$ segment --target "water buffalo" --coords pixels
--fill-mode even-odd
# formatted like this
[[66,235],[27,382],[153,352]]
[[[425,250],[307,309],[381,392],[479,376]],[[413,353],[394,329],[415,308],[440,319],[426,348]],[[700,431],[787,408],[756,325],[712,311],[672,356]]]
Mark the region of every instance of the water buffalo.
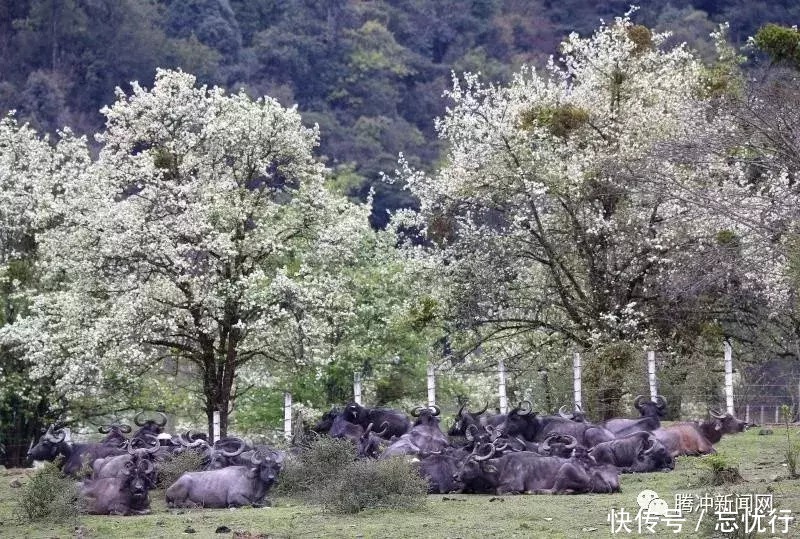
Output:
[[435,405],[428,408],[418,407],[411,411],[411,415],[417,418],[412,428],[393,443],[384,451],[380,458],[386,458],[411,454],[416,455],[425,455],[439,452],[450,446],[447,436],[440,430],[439,419],[440,409]]
[[277,454],[264,455],[253,454],[250,466],[231,466],[216,470],[196,472],[186,472],[166,490],[166,502],[171,507],[202,507],[221,508],[248,505],[259,506],[276,479],[280,470]]
[[92,464],[92,479],[101,479],[117,477],[124,477],[129,475],[131,467],[138,468],[144,461],[148,461],[153,465],[148,468],[151,474],[147,479],[154,485],[156,482],[156,474],[153,459],[155,455],[160,449],[160,445],[157,438],[150,436],[150,447],[137,448],[139,440],[132,440],[126,444],[126,448],[127,454],[106,457],[95,460]]
[[540,416],[531,410],[530,401],[523,401],[520,405],[511,410],[508,414],[504,423],[497,427],[502,435],[508,437],[514,437],[518,436],[529,442],[541,442],[549,435],[553,433],[567,434],[576,438],[580,444],[589,447],[605,441],[613,440],[615,435],[603,427],[584,422],[577,422],[558,416]]
[[616,418],[606,421],[604,426],[618,437],[624,436],[641,431],[654,431],[660,427],[660,418],[665,415],[667,402],[663,396],[657,394],[655,402],[646,399],[645,395],[638,395],[634,401],[634,406],[640,413],[641,417],[637,419]]
[[459,462],[469,454],[456,450],[452,453],[433,454],[427,456],[418,462],[419,474],[428,481],[428,493],[441,493],[460,492],[463,488],[463,484],[456,479]]
[[370,408],[364,407],[354,402],[350,402],[345,407],[342,414],[347,421],[359,425],[364,429],[371,423],[375,425],[382,425],[386,423],[388,427],[384,436],[385,440],[401,436],[409,431],[411,424],[405,414],[400,411],[386,408]]
[[167,422],[167,416],[161,412],[156,412],[158,419],[146,419],[146,412],[138,412],[134,419],[134,423],[140,428],[131,438],[139,438],[146,439],[148,434],[149,435],[157,436],[163,432],[163,428]]
[[475,412],[470,412],[467,407],[467,403],[462,404],[455,416],[453,424],[447,433],[450,436],[465,436],[468,428],[472,425],[481,427],[487,423],[482,422],[482,417],[488,408],[488,401],[482,410]]
[[698,428],[708,441],[714,444],[718,443],[724,434],[734,434],[744,431],[748,426],[747,422],[739,419],[728,413],[724,414],[716,409],[709,409],[710,420],[704,421],[698,424]]
[[487,455],[472,455],[460,463],[456,478],[468,485],[482,484],[487,485],[489,493],[504,494],[533,493],[538,494],[566,494],[596,492],[619,492],[618,473],[614,467],[605,465],[597,465],[591,458],[584,455],[572,458],[548,457],[529,452],[518,452],[508,453],[499,458],[493,459],[494,449],[490,446]]
[[646,431],[641,431],[625,437],[599,444],[590,449],[589,453],[599,464],[608,464],[618,467],[622,473],[638,473],[658,471],[669,471],[674,469],[674,460],[664,445],[656,438],[654,434]]
[[85,500],[87,512],[91,514],[106,514],[119,515],[146,514],[150,513],[148,489],[155,486],[151,479],[153,475],[153,463],[147,458],[135,464],[130,461],[121,476],[85,481],[80,488],[80,495]]
[[672,457],[683,455],[695,456],[699,455],[715,453],[713,446],[709,440],[703,435],[696,423],[690,422],[680,422],[669,426],[656,429],[653,433],[656,437],[664,446]]
[[50,425],[46,432],[40,437],[38,443],[27,452],[28,459],[44,461],[53,461],[59,456],[63,456],[62,471],[68,475],[76,475],[82,468],[85,463],[90,463],[99,458],[124,454],[126,450],[116,445],[117,441],[113,438],[110,442],[88,443],[78,443],[74,444],[66,442],[66,432],[61,428]]

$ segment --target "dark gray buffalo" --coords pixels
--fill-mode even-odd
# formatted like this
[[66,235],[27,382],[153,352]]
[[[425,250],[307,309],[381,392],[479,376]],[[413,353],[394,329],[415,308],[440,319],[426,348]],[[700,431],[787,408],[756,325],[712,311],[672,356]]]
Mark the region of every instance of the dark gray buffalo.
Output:
[[90,463],[99,458],[124,454],[127,451],[118,445],[118,439],[114,436],[108,441],[96,443],[70,443],[66,441],[66,432],[61,428],[51,425],[39,439],[38,443],[27,452],[28,459],[43,461],[52,461],[63,455],[62,471],[68,475],[77,475],[85,463]]
[[185,473],[166,490],[166,502],[171,507],[201,507],[222,508],[249,505],[260,506],[268,491],[274,483],[280,470],[279,458],[276,453],[268,455],[253,454],[250,466],[231,466],[216,470]]
[[153,473],[153,463],[149,460],[145,459],[135,464],[131,461],[120,476],[86,481],[81,485],[80,494],[85,502],[86,511],[91,514],[129,515],[150,513],[148,490],[155,487],[152,481]]
[[490,445],[490,451],[485,455],[473,454],[461,463],[455,478],[468,486],[481,485],[485,492],[500,494],[553,494],[606,493],[619,491],[619,482],[618,471],[613,466],[599,465],[590,457],[583,455],[567,459],[558,457],[548,457],[529,452],[517,452],[507,453],[496,459],[491,459],[494,452]]
[[599,444],[590,449],[589,453],[600,464],[607,464],[615,466],[623,473],[641,473],[657,471],[669,471],[674,469],[674,460],[665,446],[651,432],[641,431],[625,437]]
[[643,395],[638,395],[634,401],[634,406],[640,413],[640,418],[636,419],[618,418],[611,419],[605,422],[605,427],[612,432],[618,437],[626,436],[641,431],[654,431],[660,427],[660,419],[665,415],[667,402],[663,396],[657,394],[655,402],[649,400]]

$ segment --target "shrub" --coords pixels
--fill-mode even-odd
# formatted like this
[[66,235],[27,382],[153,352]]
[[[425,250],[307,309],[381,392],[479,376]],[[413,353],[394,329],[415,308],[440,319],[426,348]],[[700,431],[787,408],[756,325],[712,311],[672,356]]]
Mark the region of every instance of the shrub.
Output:
[[798,464],[800,464],[800,443],[792,440],[790,433],[789,424],[793,416],[791,407],[787,405],[781,405],[781,413],[786,429],[786,438],[787,442],[786,449],[787,466],[791,479],[798,478]]
[[297,457],[289,458],[285,461],[277,483],[274,488],[273,492],[279,495],[302,498],[312,503],[316,502],[319,491],[335,480],[338,474],[356,459],[356,451],[354,445],[347,440],[327,437],[321,437],[309,444],[307,448]]
[[75,518],[79,511],[78,494],[77,484],[72,478],[66,477],[61,473],[59,460],[51,463],[47,463],[40,469],[36,471],[22,487],[18,501],[18,510],[21,517],[29,521],[41,520],[58,521],[67,521]]
[[733,462],[729,457],[721,453],[716,453],[705,457],[701,460],[701,464],[708,468],[711,473],[709,480],[710,483],[717,486],[727,484],[739,483],[743,481],[738,469],[738,465]]
[[197,471],[202,469],[202,462],[203,456],[197,452],[193,451],[186,451],[177,454],[159,464],[158,481],[159,488],[167,488],[177,480],[183,473],[191,471]]
[[414,465],[402,458],[393,458],[386,460],[363,460],[349,463],[338,475],[337,479],[322,489],[320,493],[321,503],[325,509],[337,513],[356,513],[364,509],[376,508],[391,509],[421,509],[425,504],[428,487],[427,481],[422,478]]

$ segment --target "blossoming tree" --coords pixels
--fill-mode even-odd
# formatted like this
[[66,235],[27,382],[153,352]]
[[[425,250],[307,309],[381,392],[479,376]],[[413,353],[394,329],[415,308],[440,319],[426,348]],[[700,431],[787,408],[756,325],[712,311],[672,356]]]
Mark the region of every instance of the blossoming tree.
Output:
[[[335,284],[319,287],[308,265],[320,251],[330,258],[342,256],[368,231],[368,210],[331,194],[324,186],[323,167],[311,156],[318,137],[316,130],[303,127],[299,114],[269,98],[253,100],[243,93],[228,95],[220,88],[197,87],[193,75],[161,69],[150,91],[134,83],[131,95],[118,91],[117,102],[103,110],[107,119],[99,157],[80,173],[64,179],[60,201],[65,207],[59,224],[39,235],[40,260],[52,290],[36,297],[30,317],[16,329],[41,373],[55,375],[66,392],[76,395],[101,385],[103,380],[133,378],[167,358],[191,364],[201,378],[205,412],[211,429],[213,413],[219,410],[223,435],[227,430],[229,413],[237,395],[237,377],[240,372],[257,373],[262,379],[281,370],[282,365],[325,360],[312,346],[304,350],[303,343],[321,341],[308,337],[324,331],[315,317],[296,318],[299,302],[315,307],[335,298]],[[287,331],[288,326],[303,334],[301,339]]]

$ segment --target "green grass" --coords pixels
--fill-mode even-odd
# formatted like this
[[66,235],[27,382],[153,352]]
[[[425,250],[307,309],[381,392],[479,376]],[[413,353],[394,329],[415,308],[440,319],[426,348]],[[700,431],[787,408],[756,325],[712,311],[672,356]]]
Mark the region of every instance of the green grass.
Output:
[[[231,538],[233,533],[215,534],[216,527],[224,525],[232,530],[274,538],[303,537],[369,537],[449,538],[496,537],[505,539],[518,537],[571,538],[620,537],[636,533],[611,535],[607,517],[611,508],[623,508],[635,515],[637,507],[636,496],[643,489],[653,489],[672,507],[675,494],[740,494],[771,493],[778,508],[791,510],[794,515],[800,515],[800,479],[789,479],[785,461],[785,437],[781,428],[775,428],[773,436],[758,436],[756,431],[725,437],[716,448],[737,464],[745,482],[728,486],[714,487],[704,483],[710,471],[698,458],[681,457],[674,472],[622,476],[622,492],[613,495],[543,496],[507,496],[491,501],[495,496],[463,495],[431,495],[424,509],[417,511],[368,510],[354,516],[339,516],[284,498],[273,499],[274,507],[227,510],[167,510],[162,491],[151,491],[153,515],[137,517],[80,516],[80,536],[88,538]],[[27,470],[8,470],[0,473],[0,537],[27,538],[76,537],[74,525],[54,523],[23,524],[14,514],[19,490],[8,487],[14,477],[26,482]],[[657,527],[657,537],[699,537],[694,531],[696,517],[689,514],[682,534],[671,534],[662,524]],[[800,526],[793,524],[787,537],[800,537]],[[793,428],[792,438],[799,439],[798,429]],[[185,534],[186,527],[192,527],[197,533]]]

